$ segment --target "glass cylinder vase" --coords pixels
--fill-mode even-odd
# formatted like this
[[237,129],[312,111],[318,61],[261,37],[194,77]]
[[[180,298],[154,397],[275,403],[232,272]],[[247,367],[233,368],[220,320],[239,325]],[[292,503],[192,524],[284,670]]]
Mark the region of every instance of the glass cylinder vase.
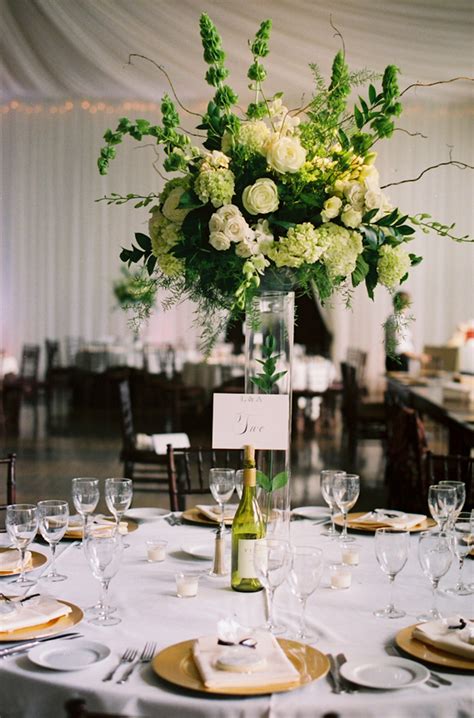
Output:
[[293,350],[294,326],[294,293],[290,291],[263,291],[256,296],[246,314],[245,333],[245,392],[251,394],[278,394],[288,396],[288,408],[287,447],[283,450],[259,450],[257,460],[257,470],[264,475],[259,475],[259,500],[267,526],[267,536],[277,536],[289,540],[291,470],[290,469],[291,412],[292,401],[291,392],[291,369]]

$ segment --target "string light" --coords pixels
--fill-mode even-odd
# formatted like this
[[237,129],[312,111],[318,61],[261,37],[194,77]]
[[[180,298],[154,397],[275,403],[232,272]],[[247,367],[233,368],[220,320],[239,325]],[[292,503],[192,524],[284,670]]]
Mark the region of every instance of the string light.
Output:
[[12,111],[28,114],[36,114],[47,113],[50,115],[62,115],[76,109],[81,109],[92,114],[103,113],[111,114],[120,113],[124,111],[135,111],[160,113],[160,105],[154,102],[125,101],[115,104],[108,103],[104,101],[100,101],[94,104],[88,99],[74,101],[68,100],[63,103],[57,104],[44,104],[42,103],[30,104],[14,100],[0,106],[0,114],[7,114]]

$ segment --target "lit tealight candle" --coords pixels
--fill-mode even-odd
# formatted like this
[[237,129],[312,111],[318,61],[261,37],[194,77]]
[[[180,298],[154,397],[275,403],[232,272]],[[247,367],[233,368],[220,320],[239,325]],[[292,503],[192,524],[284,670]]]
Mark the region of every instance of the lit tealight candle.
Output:
[[175,579],[176,577],[176,586],[177,596],[181,598],[194,597],[197,595],[198,589],[199,574],[194,574],[190,573],[186,574],[182,573],[177,573]]
[[348,565],[355,566],[359,565],[360,556],[360,552],[359,547],[355,542],[350,544],[343,544],[341,554],[343,564]]
[[166,553],[167,541],[161,540],[154,540],[150,541],[147,541],[147,558],[148,562],[159,562],[164,561],[166,557]]
[[331,589],[346,589],[350,587],[352,578],[351,569],[343,564],[338,563],[330,565],[330,573]]

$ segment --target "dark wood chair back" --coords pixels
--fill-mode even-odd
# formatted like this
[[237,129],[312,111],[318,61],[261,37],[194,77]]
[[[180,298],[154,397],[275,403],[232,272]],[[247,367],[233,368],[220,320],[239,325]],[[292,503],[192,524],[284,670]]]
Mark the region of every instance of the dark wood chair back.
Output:
[[4,458],[0,458],[0,470],[6,477],[6,503],[0,505],[0,509],[5,509],[7,505],[16,503],[16,454],[12,453]]
[[32,381],[37,381],[38,377],[40,353],[40,345],[35,345],[25,344],[22,349],[22,353],[20,374],[22,379]]
[[361,396],[359,386],[357,380],[357,374],[355,366],[347,362],[341,362],[341,367],[342,383],[343,387],[342,392],[342,413],[345,426],[355,426],[358,418],[358,408]]
[[389,508],[398,509],[405,511],[425,513],[427,509],[428,487],[424,465],[427,449],[427,442],[423,423],[416,411],[398,403],[394,402],[387,406],[387,422],[389,429],[387,433],[386,477],[389,497]]
[[124,380],[119,382],[119,393],[121,418],[122,436],[124,448],[129,449],[133,449],[135,446],[135,434],[131,396],[129,380]]
[[237,469],[242,466],[243,452],[239,450],[217,450],[209,448],[193,447],[185,449],[176,449],[168,444],[167,463],[170,503],[171,511],[183,511],[186,507],[186,496],[191,495],[209,494],[209,488],[208,477],[210,468],[220,467]]
[[466,499],[463,510],[470,511],[474,506],[474,459],[472,458],[460,455],[438,455],[428,451],[426,457],[426,472],[429,485],[437,483],[444,480],[456,481],[460,481],[464,483],[466,487]]
[[45,341],[46,361],[46,376],[54,369],[60,367],[61,364],[60,349],[59,341],[46,339]]
[[348,348],[346,358],[346,362],[354,367],[356,371],[356,379],[359,387],[363,387],[365,382],[365,374],[367,359],[367,352],[354,348]]

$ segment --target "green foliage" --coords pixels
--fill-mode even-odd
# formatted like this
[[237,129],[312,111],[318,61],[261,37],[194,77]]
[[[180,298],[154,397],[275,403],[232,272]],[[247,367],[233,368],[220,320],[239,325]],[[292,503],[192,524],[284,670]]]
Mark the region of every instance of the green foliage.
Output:
[[113,283],[113,292],[119,306],[125,309],[135,308],[136,306],[152,308],[155,302],[157,289],[157,285],[156,280],[152,280],[143,270],[131,273],[124,266],[121,271],[122,278]]
[[257,361],[262,367],[262,372],[249,380],[264,393],[269,394],[274,393],[277,389],[277,383],[281,378],[287,374],[287,370],[278,372],[276,370],[276,365],[281,353],[276,352],[276,339],[270,332],[266,337],[262,349],[262,359],[257,359]]
[[261,471],[257,470],[256,477],[257,485],[268,493],[275,491],[284,487],[288,482],[288,472],[284,471],[277,473],[272,479]]

